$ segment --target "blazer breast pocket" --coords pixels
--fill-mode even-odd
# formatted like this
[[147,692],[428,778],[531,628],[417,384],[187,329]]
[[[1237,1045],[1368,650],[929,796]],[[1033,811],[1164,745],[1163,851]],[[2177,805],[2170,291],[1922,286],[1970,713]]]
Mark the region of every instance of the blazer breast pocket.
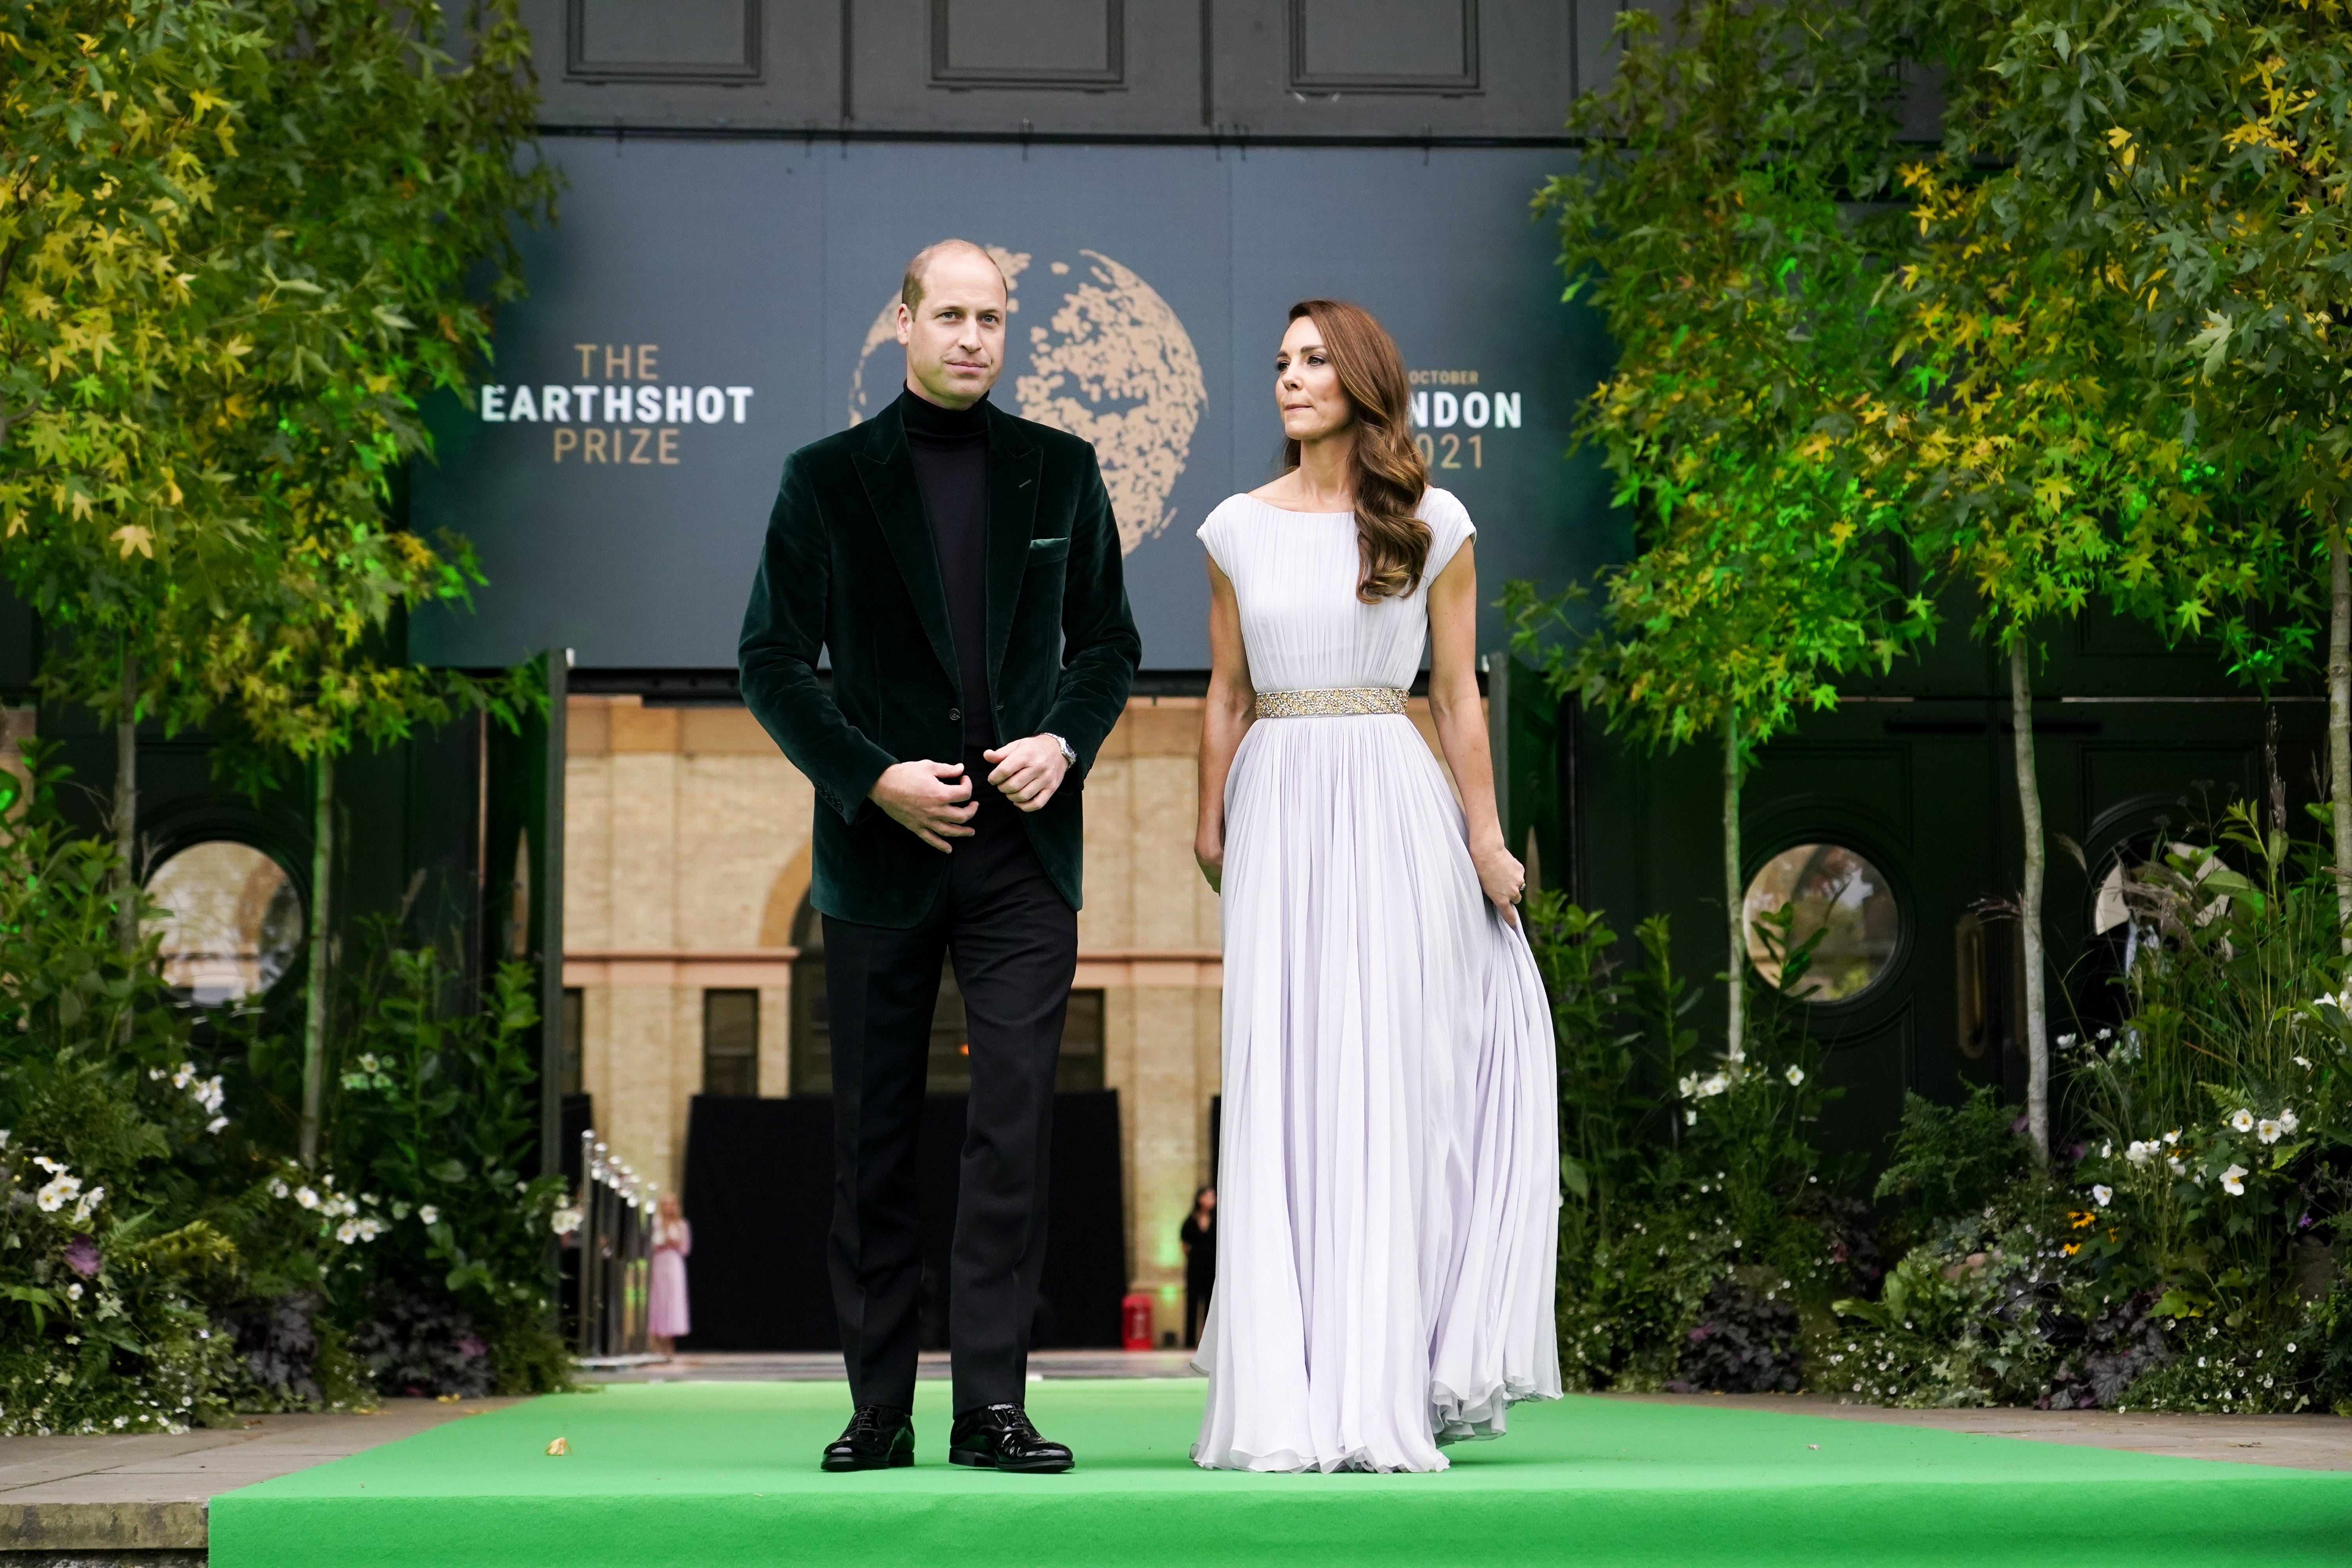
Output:
[[1066,561],[1071,539],[1066,535],[1057,537],[1037,538],[1031,541],[1027,553],[1029,563],[1034,565],[1044,563]]

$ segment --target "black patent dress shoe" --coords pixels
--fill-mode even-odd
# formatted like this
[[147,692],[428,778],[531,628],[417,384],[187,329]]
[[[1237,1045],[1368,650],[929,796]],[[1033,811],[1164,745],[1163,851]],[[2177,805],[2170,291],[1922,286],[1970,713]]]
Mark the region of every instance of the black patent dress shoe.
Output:
[[825,1448],[821,1468],[829,1473],[912,1466],[914,1459],[914,1435],[909,1410],[882,1405],[858,1406],[842,1436]]
[[1071,1469],[1075,1460],[1068,1447],[1042,1438],[1019,1405],[999,1404],[977,1408],[957,1416],[951,1431],[950,1458],[955,1464],[1025,1473],[1057,1473]]

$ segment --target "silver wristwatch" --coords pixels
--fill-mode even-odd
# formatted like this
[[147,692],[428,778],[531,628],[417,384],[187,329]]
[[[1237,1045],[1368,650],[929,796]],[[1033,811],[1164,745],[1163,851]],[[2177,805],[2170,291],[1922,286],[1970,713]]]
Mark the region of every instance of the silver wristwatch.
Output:
[[1078,760],[1076,752],[1065,737],[1045,731],[1045,738],[1055,741],[1060,751],[1067,766],[1074,767]]

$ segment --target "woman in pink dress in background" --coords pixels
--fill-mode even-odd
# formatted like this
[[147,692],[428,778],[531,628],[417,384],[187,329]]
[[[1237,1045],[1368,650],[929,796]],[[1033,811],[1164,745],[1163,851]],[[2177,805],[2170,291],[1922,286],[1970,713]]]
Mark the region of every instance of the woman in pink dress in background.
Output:
[[677,1196],[670,1192],[660,1195],[653,1235],[649,1301],[648,1331],[657,1352],[666,1357],[673,1353],[675,1338],[691,1332],[685,1260],[691,1249],[690,1227],[683,1217]]

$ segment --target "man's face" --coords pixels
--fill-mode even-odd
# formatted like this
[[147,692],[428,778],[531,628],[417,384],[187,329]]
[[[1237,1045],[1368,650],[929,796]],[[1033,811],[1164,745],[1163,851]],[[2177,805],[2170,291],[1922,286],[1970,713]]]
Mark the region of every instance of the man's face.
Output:
[[908,385],[930,402],[950,408],[966,408],[988,393],[1003,368],[1007,308],[1005,285],[998,268],[983,254],[957,247],[940,253],[929,263],[919,304],[911,311],[902,303],[897,310],[897,337],[906,350]]

